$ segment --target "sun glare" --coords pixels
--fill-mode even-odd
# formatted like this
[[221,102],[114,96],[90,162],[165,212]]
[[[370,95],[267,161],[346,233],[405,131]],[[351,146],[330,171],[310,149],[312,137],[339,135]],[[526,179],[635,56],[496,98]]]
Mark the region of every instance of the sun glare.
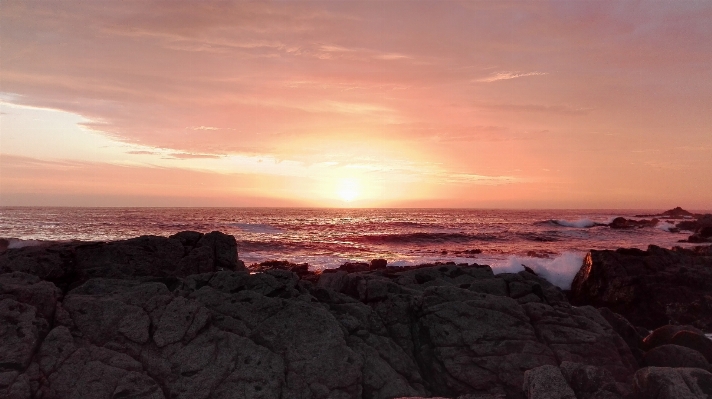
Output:
[[338,188],[338,194],[341,199],[345,202],[352,202],[358,197],[359,193],[359,187],[358,183],[355,179],[349,178],[340,180]]

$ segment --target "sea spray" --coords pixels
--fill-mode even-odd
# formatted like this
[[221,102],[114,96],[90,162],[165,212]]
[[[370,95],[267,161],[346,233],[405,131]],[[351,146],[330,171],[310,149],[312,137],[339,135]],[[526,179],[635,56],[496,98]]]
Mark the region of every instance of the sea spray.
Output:
[[541,277],[562,289],[567,290],[571,288],[571,284],[576,274],[582,265],[585,253],[575,252],[565,252],[554,258],[547,258],[527,257],[514,255],[509,256],[504,262],[491,264],[494,274],[509,273],[515,273],[523,270],[526,265]]

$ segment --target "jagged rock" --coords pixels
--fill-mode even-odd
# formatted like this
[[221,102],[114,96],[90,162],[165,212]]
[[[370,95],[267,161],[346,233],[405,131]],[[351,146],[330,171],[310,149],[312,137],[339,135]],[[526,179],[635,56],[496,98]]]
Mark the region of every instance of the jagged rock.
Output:
[[607,370],[619,381],[627,382],[637,367],[637,363],[626,343],[594,308],[586,306],[577,308],[562,306],[553,307],[543,304],[533,303],[523,305],[541,341],[548,345],[560,361],[568,361],[597,366]]
[[27,247],[7,250],[0,255],[0,272],[7,273],[15,271],[27,273],[54,283],[64,290],[71,289],[92,278],[112,278],[133,279],[143,277],[180,277],[198,273],[222,270],[244,270],[244,264],[237,259],[237,247],[234,237],[218,232],[204,234],[196,232],[182,232],[168,238],[155,236],[143,236],[125,240],[110,242],[52,244],[34,247]]
[[676,324],[690,324],[705,330],[712,330],[712,256],[707,254],[699,254],[692,251],[674,251],[651,246],[646,251],[636,250],[590,251],[585,258],[583,265],[573,280],[570,296],[572,303],[576,305],[590,305],[598,307],[607,307],[623,316],[633,324],[652,329],[671,323]]
[[522,307],[514,299],[475,293],[454,287],[436,286],[425,289],[414,333],[416,358],[423,369],[423,374],[433,387],[439,388],[434,393],[442,395],[458,395],[473,392],[490,392],[503,390],[510,394],[520,391],[523,380],[522,371],[547,364],[556,364],[556,359],[551,349],[537,340],[536,333]]
[[48,323],[52,323],[57,302],[62,299],[62,293],[55,285],[50,282],[40,280],[37,276],[32,275],[20,272],[13,272],[11,273],[0,274],[0,300],[7,298],[11,298],[19,302],[33,306],[37,311],[39,316],[43,317]]
[[549,365],[545,365],[526,371],[524,375],[523,389],[527,399],[576,399],[575,393],[568,384],[558,367]]
[[633,388],[633,393],[635,398],[640,399],[655,398],[656,399],[708,399],[712,393],[712,374],[704,370],[692,368],[681,368],[647,367],[637,371],[634,377]]
[[151,399],[163,399],[164,395],[158,384],[144,372],[141,363],[124,354],[92,345],[77,347],[67,327],[57,327],[49,333],[40,350],[39,356],[41,368],[44,376],[36,397],[51,398],[92,398],[101,399],[131,397]]
[[[634,328],[623,320],[588,306],[572,308],[560,290],[532,272],[493,274],[491,267],[476,265],[435,264],[409,268],[372,266],[354,273],[343,270],[317,273],[283,264],[263,265],[259,272],[220,270],[233,263],[231,241],[221,236],[186,232],[167,238],[143,237],[130,242],[69,246],[61,257],[62,277],[56,280],[67,293],[63,296],[55,286],[32,275],[19,273],[0,274],[0,313],[7,312],[9,323],[0,324],[0,356],[12,356],[0,369],[0,395],[43,399],[72,397],[109,398],[129,397],[185,399],[222,398],[361,398],[378,399],[436,395],[469,399],[518,399],[543,393],[536,374],[561,365],[557,379],[583,399],[613,399],[631,377],[637,364],[626,342],[616,333]],[[10,250],[13,256],[0,255],[1,266],[13,271],[12,258],[38,273],[44,270],[40,261],[53,253],[44,249],[31,255]],[[7,325],[25,327],[22,339]],[[164,259],[151,266],[146,259],[161,255]],[[83,279],[94,273],[113,277]],[[697,338],[680,337],[692,343]],[[123,276],[136,272],[142,276]]]
[[667,344],[653,348],[644,355],[643,362],[643,366],[668,367],[679,367],[698,368],[708,370],[710,369],[710,365],[702,354],[692,349],[677,345]]
[[37,314],[35,307],[7,298],[0,301],[0,372],[13,371],[23,372],[28,366],[37,348],[48,329],[48,324],[46,320]]

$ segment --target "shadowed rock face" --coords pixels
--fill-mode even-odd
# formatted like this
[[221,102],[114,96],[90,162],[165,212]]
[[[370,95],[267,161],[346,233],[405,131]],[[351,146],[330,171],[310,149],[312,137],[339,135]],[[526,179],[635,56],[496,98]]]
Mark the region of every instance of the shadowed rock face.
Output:
[[712,331],[712,254],[708,251],[668,250],[650,245],[647,251],[638,250],[592,251],[586,256],[583,266],[573,280],[570,297],[573,304],[607,307],[613,311],[622,315],[633,324],[652,329],[668,324],[689,324],[706,331]]
[[[589,379],[615,377],[620,384],[630,381],[637,365],[625,342],[593,307],[572,308],[558,288],[528,272],[494,275],[488,266],[440,264],[407,269],[384,267],[349,273],[343,270],[300,278],[295,272],[274,268],[256,273],[216,268],[236,268],[237,259],[226,253],[232,247],[218,243],[221,237],[188,233],[162,239],[153,237],[80,247],[65,246],[3,255],[3,270],[25,270],[0,275],[0,313],[5,318],[0,333],[0,397],[27,398],[296,398],[382,398],[428,396],[499,398],[524,398],[525,371],[542,366],[558,367],[562,361],[578,364],[566,369],[583,389],[591,389]],[[70,288],[64,295],[47,277],[58,277],[46,270],[64,272],[58,280]],[[72,261],[52,264],[39,261],[57,254]]]
[[234,237],[218,232],[204,233],[185,231],[169,237],[143,236],[126,240],[109,242],[53,244],[44,246],[10,249],[0,255],[0,272],[4,273],[18,271],[34,275],[43,280],[50,281],[65,290],[94,277],[105,277],[130,279],[144,277],[184,277],[192,274],[222,270],[244,270],[244,265],[237,257],[237,247]]

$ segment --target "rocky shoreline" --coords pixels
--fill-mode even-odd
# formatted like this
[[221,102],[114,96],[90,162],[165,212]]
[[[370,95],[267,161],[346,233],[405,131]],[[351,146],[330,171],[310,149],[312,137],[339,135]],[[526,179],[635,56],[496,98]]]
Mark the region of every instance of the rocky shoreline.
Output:
[[398,397],[499,398],[712,398],[712,342],[703,334],[712,328],[712,252],[711,248],[591,251],[567,293],[530,271],[495,275],[489,266],[473,264],[434,264],[405,268],[388,266],[386,260],[349,264],[321,273],[309,271],[308,266],[277,261],[247,267],[238,259],[235,238],[221,233],[183,232],[167,238],[148,236],[107,243],[69,243],[5,250],[0,258],[0,398],[394,398]]

